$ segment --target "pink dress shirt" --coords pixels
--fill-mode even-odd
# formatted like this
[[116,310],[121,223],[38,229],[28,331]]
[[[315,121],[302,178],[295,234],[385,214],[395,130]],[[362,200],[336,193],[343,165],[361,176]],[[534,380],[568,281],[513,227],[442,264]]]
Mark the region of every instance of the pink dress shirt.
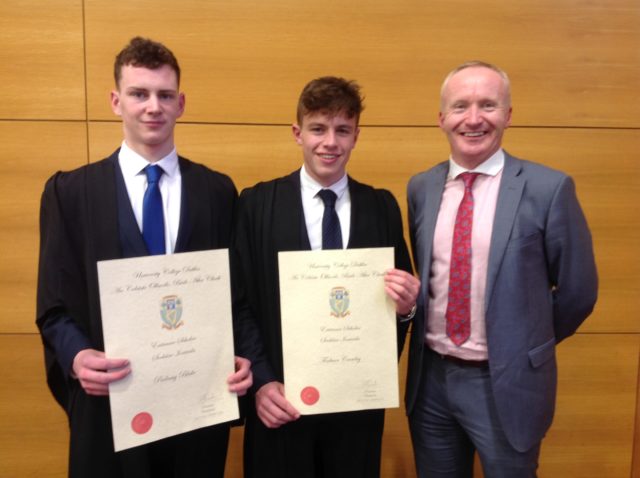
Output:
[[459,347],[454,344],[446,334],[446,322],[445,315],[448,298],[449,274],[455,217],[464,193],[464,185],[461,179],[456,179],[459,174],[469,171],[457,165],[451,158],[449,172],[445,185],[434,234],[433,253],[429,282],[429,306],[427,312],[427,322],[426,343],[430,348],[443,355],[449,355],[468,360],[484,360],[488,359],[485,322],[485,296],[487,269],[490,244],[499,188],[504,164],[504,152],[500,150],[472,171],[482,173],[476,180],[473,186],[474,207],[472,237],[471,278],[471,337]]

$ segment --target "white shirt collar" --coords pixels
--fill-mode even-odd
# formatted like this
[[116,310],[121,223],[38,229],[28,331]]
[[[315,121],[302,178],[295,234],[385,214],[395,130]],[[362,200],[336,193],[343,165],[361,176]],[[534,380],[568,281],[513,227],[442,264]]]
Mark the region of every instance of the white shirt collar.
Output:
[[322,189],[331,189],[337,196],[338,201],[343,196],[348,187],[348,177],[346,172],[343,177],[328,187],[324,187],[309,175],[306,170],[304,164],[300,171],[301,188],[304,193],[308,193],[310,196],[314,196]]
[[[118,157],[120,166],[125,177],[135,176],[141,173],[150,162],[142,156],[133,150],[123,140]],[[171,177],[178,171],[178,156],[175,146],[170,153],[158,161],[154,163],[163,169],[164,174]]]
[[449,159],[449,168],[448,179],[456,178],[460,174],[466,172],[476,172],[491,176],[497,175],[504,167],[505,157],[503,149],[500,148],[499,150],[471,171],[457,164],[451,156]]

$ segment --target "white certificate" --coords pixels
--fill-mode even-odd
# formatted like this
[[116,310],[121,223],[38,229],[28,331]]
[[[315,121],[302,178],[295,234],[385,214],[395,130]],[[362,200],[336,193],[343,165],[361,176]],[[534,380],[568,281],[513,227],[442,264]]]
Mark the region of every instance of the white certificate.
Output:
[[98,262],[101,309],[106,357],[130,359],[132,373],[123,380],[110,384],[109,391],[115,450],[119,451],[199,428],[233,420],[239,417],[236,395],[228,391],[227,378],[234,370],[234,356],[228,252],[220,250],[153,256]]
[[384,292],[384,272],[394,266],[393,248],[370,249],[326,250],[290,252],[279,252],[279,268],[285,390],[286,398],[303,414],[312,414],[398,407],[397,331],[394,302]]

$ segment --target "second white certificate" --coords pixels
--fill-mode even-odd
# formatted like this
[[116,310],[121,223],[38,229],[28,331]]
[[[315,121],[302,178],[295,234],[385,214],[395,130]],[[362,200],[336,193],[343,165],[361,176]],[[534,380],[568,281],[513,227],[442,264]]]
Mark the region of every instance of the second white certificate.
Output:
[[303,414],[313,414],[398,407],[397,329],[394,303],[384,292],[384,273],[394,266],[393,247],[367,249],[279,252],[279,269],[285,390],[286,398]]

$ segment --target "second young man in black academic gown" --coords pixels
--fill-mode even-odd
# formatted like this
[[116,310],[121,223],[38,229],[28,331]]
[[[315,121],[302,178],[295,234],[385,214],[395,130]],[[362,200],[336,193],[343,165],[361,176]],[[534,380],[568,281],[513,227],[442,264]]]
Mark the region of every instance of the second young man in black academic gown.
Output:
[[253,362],[254,386],[254,403],[249,407],[245,433],[245,477],[378,477],[380,472],[380,452],[385,410],[376,410],[303,416],[284,397],[282,347],[278,274],[278,251],[322,249],[322,220],[324,205],[317,193],[323,189],[331,189],[337,196],[335,207],[339,219],[342,243],[347,248],[394,247],[396,268],[385,274],[385,290],[395,302],[398,315],[398,343],[401,351],[406,329],[402,319],[413,312],[420,282],[411,274],[410,258],[404,241],[400,210],[391,193],[357,182],[346,175],[346,166],[359,134],[358,123],[362,105],[358,84],[340,78],[326,77],[309,82],[299,100],[297,124],[293,126],[294,139],[302,147],[304,162],[302,168],[285,177],[262,183],[244,191],[240,197],[233,243],[237,299],[236,306],[240,316],[254,316],[262,335],[266,359]]

